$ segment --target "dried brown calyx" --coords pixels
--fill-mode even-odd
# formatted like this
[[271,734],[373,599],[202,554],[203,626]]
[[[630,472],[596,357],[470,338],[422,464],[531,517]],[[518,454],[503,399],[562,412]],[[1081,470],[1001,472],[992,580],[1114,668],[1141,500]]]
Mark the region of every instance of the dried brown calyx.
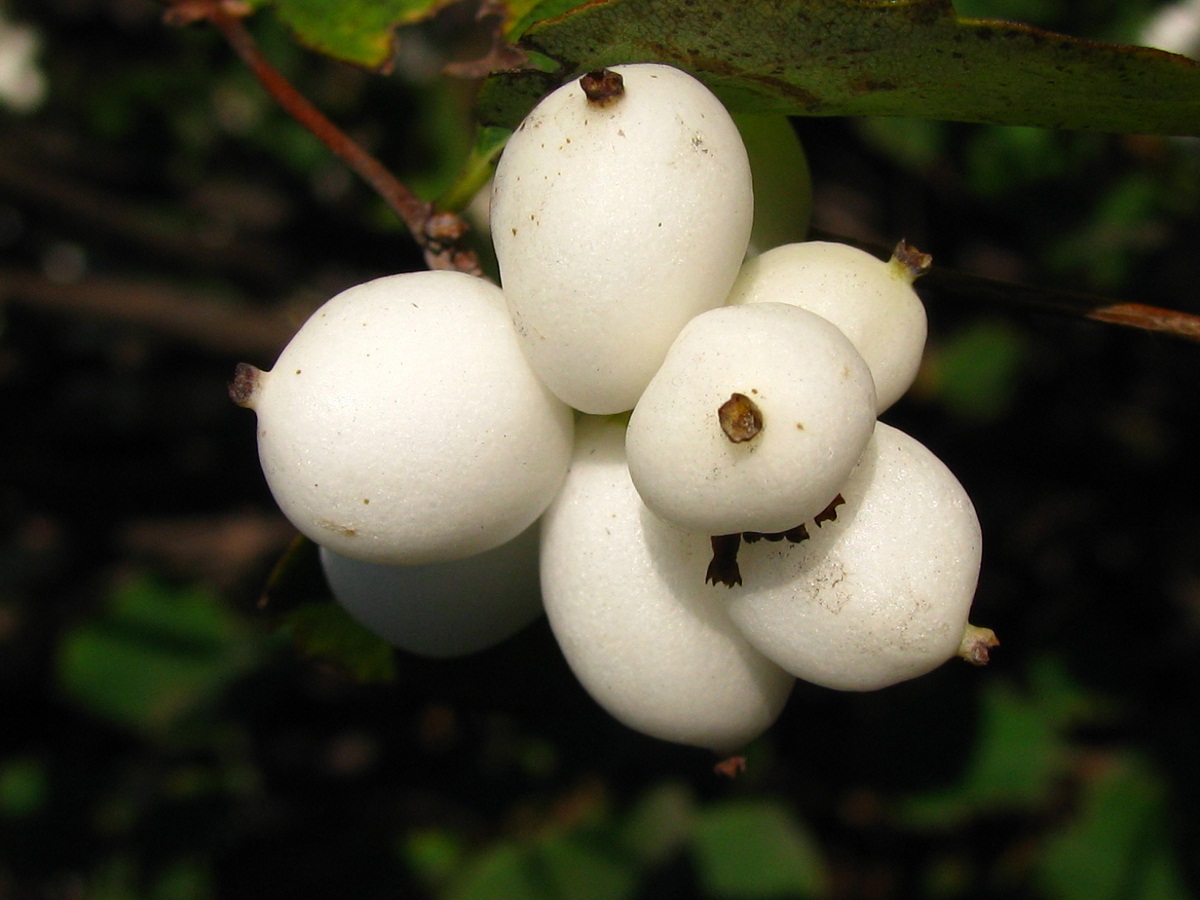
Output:
[[723,432],[732,443],[745,443],[759,434],[763,427],[763,418],[760,408],[747,396],[740,393],[733,393],[730,398],[718,408],[718,419]]
[[819,527],[829,521],[836,521],[837,517],[837,507],[845,503],[845,500],[840,491],[825,509],[816,515],[813,522]]
[[[763,540],[770,542],[786,541],[795,544],[809,539],[810,535],[806,523],[801,523],[785,531],[773,533],[749,532],[715,536],[710,537],[713,554],[706,572],[706,583],[723,584],[728,587],[742,584],[738,555],[742,541],[753,543]],[[815,516],[812,523],[817,527],[837,519],[837,507],[846,502],[839,492],[825,509]]]
[[250,408],[253,404],[253,398],[257,390],[263,372],[255,366],[245,363],[240,363],[236,365],[233,379],[228,385],[228,392],[231,400],[239,406]]
[[713,554],[706,573],[706,583],[721,584],[730,587],[743,583],[737,559],[742,537],[740,533],[734,534],[712,536],[710,540]]
[[581,78],[579,83],[590,103],[601,107],[609,105],[620,99],[625,94],[623,80],[621,75],[608,69],[600,69],[585,74]]
[[911,281],[927,273],[932,268],[932,256],[919,250],[913,245],[902,239],[895,247],[891,260],[892,264],[901,268],[906,277]]
[[976,666],[982,666],[988,664],[990,657],[990,651],[999,646],[999,640],[992,629],[968,624],[965,629],[957,655],[964,660]]

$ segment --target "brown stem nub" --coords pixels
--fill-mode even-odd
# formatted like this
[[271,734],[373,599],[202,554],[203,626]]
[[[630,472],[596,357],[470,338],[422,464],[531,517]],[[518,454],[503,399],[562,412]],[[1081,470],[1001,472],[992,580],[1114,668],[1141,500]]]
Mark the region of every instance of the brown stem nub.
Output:
[[620,74],[607,69],[601,69],[586,73],[580,79],[580,85],[590,103],[600,107],[607,106],[620,99],[624,94],[623,78]]
[[228,384],[228,392],[231,400],[237,405],[248,408],[252,406],[252,399],[257,389],[262,372],[255,366],[245,363],[239,363],[235,368],[234,379]]
[[957,655],[966,661],[977,666],[982,666],[988,664],[990,657],[990,651],[998,646],[1000,642],[993,631],[988,628],[968,624],[965,629]]
[[725,758],[714,764],[714,772],[728,778],[733,778],[746,770],[746,760],[744,756],[740,755],[733,755]]
[[722,430],[732,443],[742,443],[753,439],[763,428],[763,417],[760,409],[749,397],[740,393],[733,393],[730,398],[718,408],[718,417]]
[[928,272],[932,267],[933,258],[930,254],[921,252],[913,245],[902,239],[893,250],[892,260],[893,264],[899,265],[910,281],[914,280]]

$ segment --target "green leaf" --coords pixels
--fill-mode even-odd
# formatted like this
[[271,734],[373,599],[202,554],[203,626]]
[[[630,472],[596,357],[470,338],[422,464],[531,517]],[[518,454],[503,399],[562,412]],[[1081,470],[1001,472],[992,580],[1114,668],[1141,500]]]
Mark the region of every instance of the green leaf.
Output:
[[706,896],[750,898],[811,896],[820,894],[827,880],[820,850],[786,806],[767,800],[737,800],[711,804],[699,811],[693,835],[693,853]]
[[536,848],[535,867],[543,873],[549,887],[549,894],[557,900],[618,900],[634,895],[637,882],[637,873],[633,863],[605,850],[598,841],[590,839],[586,832],[573,831],[568,833],[548,835]]
[[216,699],[222,689],[254,660],[254,645],[244,622],[215,596],[200,588],[172,588],[145,577],[126,584],[112,599],[108,608],[98,617],[77,626],[65,636],[59,648],[58,679],[65,691],[75,700],[98,715],[145,732],[162,733],[205,704]]
[[260,608],[274,614],[281,629],[290,636],[298,652],[305,657],[327,663],[347,676],[362,683],[392,682],[396,674],[395,650],[388,643],[359,623],[334,601],[323,574],[317,545],[305,536],[298,536],[274,567],[259,603]]
[[1169,829],[1165,787],[1155,771],[1144,761],[1130,755],[1112,758],[1085,790],[1081,812],[1064,831],[1049,837],[1044,845],[1038,877],[1048,896],[1069,900],[1168,900],[1193,896],[1186,888]]
[[480,190],[484,187],[494,171],[496,162],[511,133],[508,129],[485,127],[478,130],[473,148],[451,187],[438,198],[436,205],[441,210],[459,211],[466,207]]
[[0,768],[0,818],[23,818],[37,813],[44,807],[49,790],[50,779],[45,763],[35,758],[24,757],[6,761]]
[[618,844],[627,855],[645,865],[662,864],[685,843],[694,819],[696,803],[694,796],[688,788],[676,782],[666,782],[649,789],[624,817],[617,834]]
[[[1095,43],[1007,22],[959,19],[949,0],[791,0],[741,5],[719,0],[595,0],[562,13],[554,1],[536,8],[521,44],[562,63],[563,74],[622,63],[664,61],[700,76],[734,111],[819,115],[881,115],[1120,132],[1200,134],[1200,63],[1152,49]],[[517,75],[496,76],[481,100],[481,114],[489,124],[516,125]],[[528,75],[531,92],[545,87],[545,75]]]
[[289,631],[301,655],[329,664],[360,683],[392,682],[396,674],[395,651],[390,645],[357,622],[336,602],[331,600],[304,604],[288,613],[283,626]]
[[1056,779],[1060,777],[1066,766],[1068,749],[1060,730],[1063,724],[1050,719],[1036,703],[1000,681],[990,681],[984,691],[980,716],[980,730],[975,741],[975,753],[961,778],[951,786],[912,797],[896,806],[895,812],[900,820],[917,827],[942,827],[968,819],[980,813],[1036,808],[1045,802]]
[[1003,320],[987,320],[971,324],[961,331],[932,344],[923,366],[918,392],[932,396],[952,412],[962,418],[978,422],[994,421],[1002,417],[1009,409],[1016,394],[1017,383],[1026,355],[1026,342],[1022,333]]
[[394,32],[397,27],[421,21],[434,15],[452,0],[274,0],[271,4],[280,20],[288,26],[302,43],[322,53],[353,63],[373,68],[385,65],[392,57],[394,50]]
[[517,897],[537,900],[551,897],[538,873],[533,870],[526,847],[514,842],[501,841],[493,844],[464,874],[460,882],[443,895],[449,900],[492,900],[496,898]]

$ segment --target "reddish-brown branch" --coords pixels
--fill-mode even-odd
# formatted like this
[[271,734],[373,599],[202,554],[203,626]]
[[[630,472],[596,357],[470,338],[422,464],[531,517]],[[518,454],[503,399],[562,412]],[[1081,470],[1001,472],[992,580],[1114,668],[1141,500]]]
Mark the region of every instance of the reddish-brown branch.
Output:
[[242,21],[250,8],[237,0],[170,0],[166,18],[169,23],[181,25],[205,19],[218,30],[275,101],[363,179],[399,217],[423,251],[429,268],[453,269],[479,275],[481,271],[475,253],[461,245],[468,230],[467,223],[454,213],[436,212],[433,206],[417,197],[381,163],[346,134],[300,93],[263,55]]
[[[963,298],[1038,312],[1081,318],[1166,334],[1200,343],[1200,315],[1135,303],[1118,301],[1086,293],[1007,282],[939,267],[935,265],[921,278],[919,289],[923,296],[943,297],[948,301]],[[827,240],[850,244],[886,260],[891,254],[891,249],[813,229],[810,236],[814,239]]]

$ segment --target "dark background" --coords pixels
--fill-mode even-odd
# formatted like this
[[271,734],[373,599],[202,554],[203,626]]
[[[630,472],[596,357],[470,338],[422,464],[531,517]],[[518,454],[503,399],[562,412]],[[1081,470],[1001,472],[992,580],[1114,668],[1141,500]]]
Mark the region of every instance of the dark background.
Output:
[[[146,0],[41,0],[4,6],[7,23],[36,29],[43,98],[27,111],[0,105],[0,898],[824,896],[831,897],[1187,897],[1200,886],[1196,643],[1200,636],[1199,345],[1179,339],[987,303],[971,293],[927,295],[932,340],[915,390],[885,416],[941,455],[970,491],[984,525],[985,563],[972,620],[995,629],[1003,644],[982,671],[954,661],[926,677],[870,696],[799,686],[780,722],[748,751],[749,771],[732,782],[714,775],[708,754],[638,736],[608,719],[575,684],[543,622],[478,657],[439,664],[396,656],[390,682],[363,681],[293,645],[288,613],[325,590],[298,565],[283,597],[260,609],[262,586],[294,534],[275,509],[256,463],[253,415],[229,403],[224,386],[240,360],[267,367],[309,310],[342,288],[377,275],[422,267],[420,256],[380,202],[269,102],[214,32],[166,27]],[[905,236],[948,268],[1040,285],[1081,290],[1197,313],[1195,248],[1200,240],[1200,143],[1155,137],[1072,134],[897,120],[861,122],[797,120],[813,171],[818,228],[886,246]],[[406,180],[431,197],[451,182],[469,143],[471,85],[438,77],[439,66],[480,46],[470,9],[458,6],[402,35],[395,73],[375,76],[304,52],[264,13],[251,23],[266,52],[304,92]],[[1154,4],[958,4],[1090,37],[1129,40]]]

